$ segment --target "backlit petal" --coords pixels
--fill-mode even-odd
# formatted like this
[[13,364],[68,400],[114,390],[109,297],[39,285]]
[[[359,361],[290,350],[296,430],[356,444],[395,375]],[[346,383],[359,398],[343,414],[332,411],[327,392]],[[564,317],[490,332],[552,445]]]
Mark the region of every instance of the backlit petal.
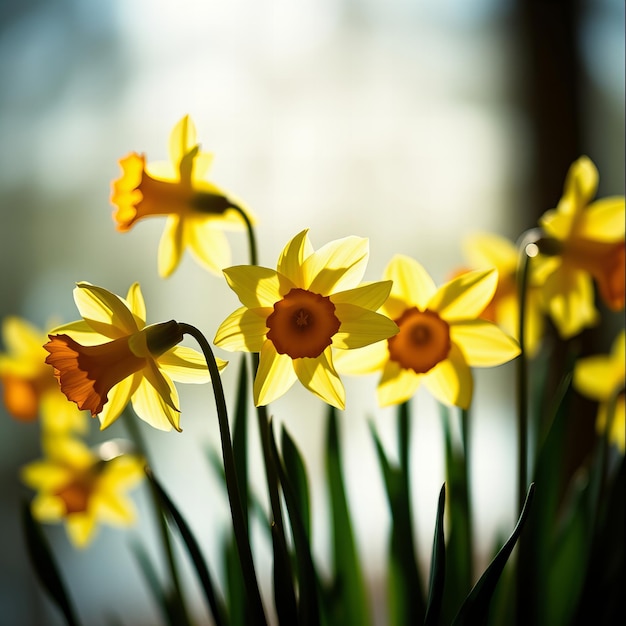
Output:
[[508,362],[520,354],[519,344],[511,337],[503,332],[499,327],[492,323],[481,319],[475,319],[450,325],[450,333],[451,339],[462,351],[466,361],[471,367],[489,367]]
[[266,341],[263,345],[260,354],[260,361],[253,388],[255,405],[260,406],[266,405],[283,395],[293,384],[297,378],[294,370],[293,361],[288,355],[282,355],[277,353],[271,341]]
[[181,259],[184,248],[184,238],[183,221],[178,215],[172,214],[167,217],[166,224],[159,243],[158,252],[158,271],[160,276],[164,278],[169,277],[179,264]]
[[305,280],[302,270],[302,265],[305,259],[313,253],[313,248],[308,237],[308,229],[305,229],[289,241],[281,253],[278,261],[277,268],[278,273],[283,275],[295,286],[303,287]]
[[369,255],[369,243],[367,239],[351,236],[330,242],[309,256],[305,261],[303,266],[304,288],[322,295],[330,295],[339,291],[356,287],[364,275]]
[[281,299],[279,276],[275,270],[257,266],[244,265],[232,267],[222,270],[230,287],[234,290],[242,304],[248,308],[271,307]]
[[100,491],[94,498],[94,507],[97,513],[97,517],[102,521],[114,526],[127,526],[132,524],[136,519],[136,515],[134,506],[131,500],[121,493]]
[[135,320],[125,301],[120,297],[105,289],[85,282],[79,282],[74,290],[74,300],[79,311],[84,320],[96,331],[112,339],[122,337],[136,332],[138,328]]
[[56,489],[71,480],[72,472],[70,468],[45,460],[32,462],[21,468],[20,475],[20,479],[28,486],[34,489],[46,491],[51,491]]
[[94,516],[88,513],[75,513],[67,517],[66,522],[66,531],[71,542],[78,548],[83,548],[90,542],[94,535],[96,525]]
[[10,316],[5,318],[2,324],[2,336],[4,345],[7,351],[15,357],[40,354],[42,343],[46,340],[45,336],[34,326],[25,320],[15,316]]
[[407,308],[415,306],[423,310],[437,290],[434,281],[419,262],[405,255],[395,255],[388,264],[383,275],[385,279],[392,280],[393,284],[390,296],[384,307],[384,311],[393,319],[398,319]]
[[[159,368],[171,378],[175,382],[200,384],[210,382],[210,377],[207,365],[203,354],[191,348],[183,346],[175,346],[175,347],[161,355],[157,360]],[[216,357],[218,368],[220,371],[226,366],[227,362]]]
[[475,318],[481,314],[494,295],[498,280],[498,272],[494,269],[467,272],[441,286],[428,304],[428,308],[438,313],[445,320],[450,322]]
[[[169,431],[173,427],[180,432],[180,413],[174,410],[164,399],[162,394],[144,377],[132,397],[132,405],[138,417],[146,422],[158,430]],[[178,396],[173,384],[170,388],[172,401],[178,404]]]
[[139,283],[135,282],[130,287],[127,294],[126,299],[139,329],[144,328],[146,321],[146,309],[144,300]]
[[418,375],[414,371],[400,367],[398,363],[389,361],[385,366],[382,376],[377,388],[377,397],[379,405],[382,407],[399,404],[409,400],[416,392],[420,385],[423,375]]
[[624,375],[623,371],[616,371],[615,365],[607,355],[596,355],[580,359],[575,366],[573,382],[575,388],[582,394],[591,399],[599,401],[604,401],[608,400],[618,387],[624,383]]
[[473,268],[480,269],[495,267],[500,274],[509,274],[515,272],[518,260],[518,251],[514,244],[504,237],[490,233],[477,233],[468,238],[464,241],[463,248],[466,256],[470,264]]
[[367,374],[382,370],[389,357],[386,341],[380,341],[358,349],[344,350],[337,350],[333,355],[333,361],[338,373],[352,375]]
[[364,308],[350,304],[337,304],[335,313],[341,324],[338,332],[332,336],[332,347],[345,349],[358,348],[386,339],[398,333],[399,329],[395,323],[387,317]]
[[390,293],[392,285],[392,281],[380,281],[371,283],[364,284],[356,288],[336,293],[329,297],[335,305],[342,303],[347,303],[368,309],[372,311],[376,311],[384,304]]
[[77,321],[61,325],[51,330],[50,334],[54,335],[61,334],[66,334],[79,343],[84,346],[98,345],[107,342],[111,337],[96,332],[88,323],[81,319]]
[[269,308],[257,309],[248,309],[244,307],[240,307],[223,321],[216,333],[214,340],[214,344],[226,350],[235,351],[260,352],[266,337],[267,330],[266,321],[267,316],[273,311]]
[[624,239],[626,218],[625,207],[625,200],[623,196],[621,197],[610,197],[604,198],[593,203],[580,217],[577,223],[576,235],[579,237],[597,241],[610,242],[616,242]]
[[[596,167],[589,157],[583,155],[572,164],[569,169],[567,174],[562,201],[568,207],[564,210],[570,210],[571,205],[577,208],[584,207],[591,201],[595,194],[597,189],[599,175]],[[561,202],[558,209],[561,210]]]
[[172,163],[177,170],[182,158],[197,144],[196,129],[194,124],[189,115],[186,115],[180,119],[174,127],[170,135],[169,142],[169,155]]
[[338,375],[333,366],[331,349],[327,348],[321,355],[316,358],[302,358],[294,360],[294,368],[297,376],[301,383],[310,391],[327,403],[339,409],[345,409],[345,389]]
[[113,422],[117,420],[129,402],[133,393],[139,384],[142,376],[140,372],[135,374],[124,379],[110,390],[108,394],[108,401],[104,404],[103,409],[98,416],[100,423],[100,427],[102,430],[109,427]]
[[184,220],[185,240],[188,244],[192,254],[201,265],[210,272],[219,275],[222,269],[231,264],[231,252],[227,237],[218,226],[219,222],[215,219],[202,217],[189,217]]
[[34,497],[31,503],[31,510],[34,518],[41,522],[48,523],[62,521],[65,515],[65,506],[62,500],[56,496],[45,493],[40,493]]
[[457,406],[464,409],[469,408],[472,399],[473,387],[473,380],[471,371],[459,349],[453,343],[447,359],[439,363],[423,377],[424,384],[435,397],[444,404]]

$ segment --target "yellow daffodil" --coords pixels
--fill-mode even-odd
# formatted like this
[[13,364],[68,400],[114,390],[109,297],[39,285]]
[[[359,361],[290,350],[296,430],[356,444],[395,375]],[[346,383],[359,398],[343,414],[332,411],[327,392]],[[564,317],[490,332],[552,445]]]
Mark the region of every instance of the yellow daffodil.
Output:
[[575,366],[573,382],[574,386],[581,394],[599,402],[596,424],[597,431],[601,433],[606,430],[609,405],[612,398],[617,394],[617,400],[608,439],[616,445],[623,454],[626,449],[626,428],[624,386],[625,384],[626,334],[623,330],[615,340],[609,355],[597,355],[579,359]]
[[43,437],[44,459],[33,462],[22,468],[21,477],[24,483],[38,492],[31,505],[34,518],[45,523],[64,522],[69,539],[77,548],[85,547],[93,537],[99,522],[117,526],[129,526],[135,521],[135,508],[125,493],[143,478],[143,462],[133,455],[120,455],[107,460],[93,452],[77,439],[59,435]]
[[[139,417],[157,429],[169,430],[173,427],[180,431],[180,417],[178,395],[172,381],[191,383],[204,383],[210,380],[204,356],[193,349],[177,345],[183,338],[177,322],[173,321],[147,326],[144,300],[139,285],[132,284],[125,299],[99,287],[81,281],[74,290],[74,300],[83,319],[57,328],[49,336],[50,340],[44,347],[49,353],[46,363],[53,366],[63,393],[81,408],[91,411],[92,416],[99,415],[102,430],[112,424],[119,416],[130,400]],[[227,364],[219,360],[218,367],[222,368]]]
[[[517,339],[519,338],[519,303],[517,273],[519,252],[515,244],[503,237],[494,234],[480,233],[467,238],[464,243],[464,251],[472,269],[486,269],[492,267],[498,271],[498,281],[493,298],[479,317],[498,324],[507,334]],[[534,356],[538,350],[543,333],[543,315],[540,304],[540,292],[538,286],[531,276],[527,290],[525,321],[525,347],[530,357]]]
[[332,242],[314,252],[305,229],[287,244],[279,258],[276,270],[254,266],[236,266],[224,270],[227,281],[244,305],[229,316],[218,329],[214,343],[225,349],[260,353],[260,364],[254,383],[254,399],[257,406],[265,405],[284,394],[297,379],[309,390],[331,405],[343,409],[345,405],[345,390],[333,364],[333,348],[348,350],[388,338],[398,332],[397,326],[389,319],[375,312],[387,298],[391,287],[390,281],[359,285],[364,273],[368,257],[368,240],[356,237],[349,237]]
[[85,414],[77,409],[76,405],[68,401],[60,391],[50,367],[45,364],[46,352],[41,345],[47,340],[47,335],[24,320],[17,317],[9,317],[4,320],[2,327],[3,342],[7,349],[7,353],[0,353],[0,382],[2,383],[4,404],[9,414],[21,421],[33,421],[40,415],[42,425],[45,430],[60,432],[72,431],[77,432],[85,432],[88,424]]
[[473,382],[470,367],[487,367],[502,364],[516,357],[520,351],[517,342],[507,335],[494,324],[479,317],[493,297],[498,281],[497,271],[493,269],[466,272],[438,288],[424,269],[417,261],[402,255],[396,255],[386,268],[384,278],[394,282],[389,298],[379,311],[396,321],[401,331],[386,341],[340,356],[338,367],[340,371],[348,373],[368,373],[383,370],[377,390],[379,405],[386,406],[401,403],[412,397],[422,382],[436,398],[445,404],[468,408],[472,400]]
[[187,246],[196,260],[209,271],[217,273],[230,264],[230,248],[223,230],[227,228],[244,228],[243,218],[232,207],[242,207],[241,203],[204,178],[213,158],[211,154],[200,151],[197,143],[195,126],[189,117],[185,116],[177,124],[171,133],[169,147],[171,163],[157,163],[146,165],[145,156],[133,152],[119,161],[123,172],[119,179],[113,182],[111,201],[116,207],[113,216],[120,232],[128,231],[138,220],[152,216],[167,216],[166,226],[159,245],[158,265],[160,276],[167,277],[176,269]]
[[598,313],[594,305],[593,280],[597,283],[600,296],[609,308],[616,311],[624,308],[625,290],[625,205],[623,196],[609,197],[590,203],[597,190],[598,174],[596,167],[588,157],[582,156],[570,167],[565,184],[564,193],[556,209],[546,212],[540,222],[547,238],[540,247],[542,253],[537,259],[538,272],[545,282],[543,289],[546,306],[562,337],[567,339],[597,322]]

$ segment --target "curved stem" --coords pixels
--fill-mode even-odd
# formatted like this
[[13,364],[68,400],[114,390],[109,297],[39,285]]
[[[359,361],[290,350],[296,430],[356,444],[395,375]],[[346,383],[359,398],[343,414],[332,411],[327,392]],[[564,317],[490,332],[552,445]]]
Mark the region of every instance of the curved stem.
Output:
[[231,208],[238,212],[242,217],[246,225],[248,237],[249,245],[250,265],[258,265],[258,256],[257,251],[256,240],[253,227],[249,217],[245,211],[239,206],[233,205]]
[[267,624],[256,576],[255,569],[248,537],[247,526],[242,507],[237,480],[235,463],[231,439],[226,403],[220,374],[210,345],[202,333],[193,326],[185,323],[179,323],[182,333],[191,335],[198,343],[205,357],[211,378],[217,410],[224,466],[226,484],[230,507],[234,533],[248,599],[251,605],[251,614],[255,616],[257,624]]

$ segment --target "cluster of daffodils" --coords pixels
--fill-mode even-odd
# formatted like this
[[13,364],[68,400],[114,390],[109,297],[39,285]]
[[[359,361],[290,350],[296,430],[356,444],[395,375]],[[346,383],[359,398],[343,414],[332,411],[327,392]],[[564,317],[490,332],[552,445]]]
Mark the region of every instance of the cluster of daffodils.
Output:
[[[206,270],[223,276],[242,304],[218,327],[212,343],[220,349],[259,354],[253,388],[254,404],[264,406],[286,393],[296,380],[326,403],[342,410],[347,402],[341,375],[378,373],[377,398],[381,407],[407,402],[422,384],[442,403],[467,409],[473,400],[473,367],[490,367],[509,362],[524,350],[531,358],[539,351],[549,317],[562,337],[567,339],[598,322],[594,286],[609,309],[624,309],[624,197],[594,200],[599,175],[591,160],[582,156],[569,170],[562,199],[540,221],[526,289],[525,342],[520,348],[519,250],[511,241],[485,233],[467,242],[468,268],[438,288],[418,260],[397,254],[389,263],[380,282],[362,283],[369,254],[369,241],[352,235],[313,249],[306,229],[287,242],[274,270],[254,264],[232,266],[226,229],[252,230],[255,219],[242,203],[205,178],[213,156],[200,150],[192,120],[185,116],[175,127],[170,138],[170,164],[146,164],[145,156],[134,152],[121,159],[122,176],[111,186],[116,228],[124,233],[145,217],[167,218],[158,250],[159,275],[171,276],[187,248]],[[3,328],[6,353],[0,356],[0,372],[6,410],[20,420],[41,419],[45,459],[24,467],[23,480],[37,491],[32,510],[41,521],[64,520],[76,545],[88,543],[97,520],[125,524],[133,520],[132,507],[124,493],[141,478],[142,458],[122,453],[106,458],[86,447],[76,436],[86,430],[85,412],[98,416],[102,430],[114,423],[129,404],[140,419],[160,430],[181,430],[179,400],[174,382],[209,383],[206,355],[181,345],[185,326],[175,321],[146,325],[145,303],[138,284],[132,285],[125,298],[82,281],[73,292],[81,320],[53,328],[46,337],[17,318],[6,319]],[[610,439],[624,451],[624,335],[622,331],[610,356],[581,359],[576,368],[575,388],[599,402],[598,427],[601,432],[610,423]],[[227,362],[216,359],[217,370],[222,370]]]

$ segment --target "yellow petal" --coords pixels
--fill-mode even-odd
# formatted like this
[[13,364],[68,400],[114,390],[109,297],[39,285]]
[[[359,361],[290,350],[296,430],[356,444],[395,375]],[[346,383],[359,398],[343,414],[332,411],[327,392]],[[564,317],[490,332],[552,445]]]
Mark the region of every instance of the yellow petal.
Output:
[[284,276],[295,286],[303,286],[305,283],[305,278],[302,269],[302,265],[305,259],[313,253],[313,248],[308,237],[308,229],[305,229],[289,241],[281,253],[278,261],[277,268],[278,273]]
[[138,328],[144,328],[146,321],[146,310],[145,303],[139,283],[135,282],[130,287],[127,294],[126,299],[137,324]]
[[244,265],[227,268],[223,272],[229,285],[237,295],[242,304],[250,309],[262,307],[271,307],[282,298],[280,291],[280,283],[279,276],[275,270],[257,266]]
[[297,376],[301,383],[310,391],[327,403],[341,410],[345,409],[345,389],[338,375],[333,366],[331,349],[327,348],[321,355],[316,358],[300,358],[294,360],[294,368]]
[[94,516],[88,513],[74,513],[66,518],[66,530],[69,538],[73,545],[78,548],[86,547],[94,537],[96,526]]
[[266,337],[267,330],[266,321],[273,309],[269,308],[257,309],[248,309],[244,307],[240,307],[226,318],[217,330],[214,340],[214,344],[226,350],[235,351],[260,352]]
[[368,374],[382,370],[389,356],[386,341],[380,341],[358,349],[344,350],[337,350],[333,355],[333,362],[338,372],[351,375]]
[[432,279],[420,263],[406,255],[395,255],[388,264],[384,272],[384,278],[392,280],[393,284],[390,296],[383,310],[393,319],[398,319],[407,308],[415,306],[423,310],[436,292],[436,286]]
[[297,378],[295,373],[292,359],[287,355],[277,353],[271,341],[266,341],[263,345],[260,354],[260,361],[253,388],[255,406],[262,406],[266,405],[283,395],[293,384]]
[[501,236],[489,233],[478,233],[467,238],[464,242],[464,251],[469,262],[473,268],[480,269],[494,267],[498,270],[499,274],[510,274],[516,271],[518,259],[518,252],[516,246],[506,238]]
[[452,342],[460,348],[468,365],[475,367],[489,367],[508,362],[520,354],[520,348],[518,342],[502,331],[499,327],[492,323],[481,319],[477,319],[453,324],[450,327],[450,334]]
[[107,342],[111,337],[96,332],[88,323],[82,320],[77,321],[58,326],[51,330],[50,334],[54,335],[59,334],[66,334],[79,343],[84,346],[97,345]]
[[587,327],[595,325],[598,320],[598,313],[594,305],[594,293],[592,280],[586,272],[575,270],[562,266],[548,278],[544,286],[544,296],[547,301],[548,309],[562,339],[567,339],[577,334]]
[[[139,385],[132,397],[132,406],[138,417],[158,430],[170,431],[173,427],[180,432],[180,413],[171,408],[162,396],[148,380],[144,378]],[[178,403],[178,397],[175,389],[172,384],[171,388],[172,398],[174,402]]]
[[[623,455],[626,451],[626,404],[624,394],[621,394],[617,400],[609,434],[609,441],[617,447]],[[604,434],[607,424],[608,403],[602,403],[599,407],[596,423],[596,429],[599,434]]]
[[61,434],[71,432],[86,434],[89,425],[87,413],[78,409],[75,403],[68,401],[66,397],[56,388],[42,394],[40,401],[40,410],[42,427],[48,431]]
[[471,371],[459,349],[453,343],[447,359],[439,363],[422,377],[424,384],[435,397],[444,404],[457,406],[464,409],[469,408],[472,399],[473,387],[473,380]]
[[596,355],[579,359],[575,365],[573,383],[575,388],[582,394],[591,399],[599,401],[607,401],[619,386],[624,385],[624,380],[623,365],[620,372],[616,367],[615,364],[609,356],[603,355]]
[[540,226],[544,229],[547,235],[562,241],[568,239],[573,229],[579,214],[575,211],[575,207],[565,210],[566,203],[562,200],[559,206],[559,210],[552,210],[545,212],[539,221]]
[[447,322],[452,322],[458,320],[466,320],[478,317],[489,303],[494,295],[498,280],[497,270],[491,269],[467,272],[441,286],[432,299],[428,302],[427,307],[436,312]]
[[136,515],[135,508],[131,500],[119,493],[99,491],[93,505],[97,518],[101,521],[111,525],[122,526],[128,526],[132,524],[136,521]]
[[197,144],[196,129],[194,124],[189,115],[186,115],[178,121],[171,132],[169,140],[169,155],[172,163],[177,170],[181,160]]
[[46,456],[64,467],[74,470],[82,470],[91,466],[95,462],[96,458],[94,454],[82,440],[68,436],[61,436],[51,433],[43,433],[42,440],[42,447]]
[[184,239],[183,222],[179,215],[168,215],[166,222],[164,231],[159,242],[158,255],[158,272],[161,277],[166,278],[170,276],[180,263],[184,247]]
[[604,198],[593,203],[580,217],[577,223],[577,236],[582,238],[610,243],[617,242],[624,239],[626,217],[624,196],[620,197],[612,197]]
[[562,202],[568,203],[568,211],[570,205],[578,208],[586,206],[594,196],[596,192],[598,183],[598,172],[596,167],[588,156],[583,155],[572,164],[567,174]]
[[199,151],[193,161],[192,173],[191,175],[194,186],[205,177],[213,161],[213,154]]
[[132,455],[124,454],[114,458],[106,463],[105,470],[100,477],[99,486],[106,491],[118,491],[122,489],[129,489],[141,482],[145,477],[145,462],[142,458]]
[[24,320],[15,316],[10,316],[4,319],[2,326],[2,336],[5,347],[7,351],[17,357],[22,356],[34,355],[39,356],[41,353],[41,347],[46,339],[46,335],[38,330],[35,326]]
[[184,220],[185,235],[184,239],[189,245],[191,253],[201,266],[212,273],[220,275],[223,268],[229,266],[231,262],[231,254],[229,242],[225,234],[216,224],[217,220],[209,217],[189,217]]
[[304,261],[303,268],[304,283],[303,288],[322,295],[330,295],[339,291],[356,287],[363,277],[366,267],[369,254],[369,243],[367,239],[352,236],[330,242],[312,254]]
[[138,328],[135,320],[125,301],[120,297],[105,289],[85,282],[79,282],[74,290],[74,300],[81,315],[93,330],[112,339],[122,337],[136,332]]
[[[206,362],[203,354],[191,348],[182,346],[176,346],[160,356],[157,360],[159,368],[176,382],[202,384],[210,382],[210,376]],[[216,357],[216,362],[220,371],[226,366],[227,362]]]
[[31,504],[31,511],[34,518],[41,522],[48,523],[59,522],[65,517],[66,509],[64,502],[58,497],[50,494],[43,493],[36,495]]
[[397,362],[389,361],[385,366],[382,376],[377,388],[377,397],[379,405],[382,407],[399,404],[409,400],[416,392],[420,385],[423,376],[417,374],[412,370],[401,368]]
[[23,483],[34,489],[44,491],[52,491],[65,484],[72,478],[73,474],[69,468],[46,460],[32,462],[23,467],[20,472],[20,477]]
[[372,311],[378,310],[384,303],[389,296],[393,282],[388,280],[364,284],[356,288],[336,293],[330,296],[330,300],[336,305],[342,303],[346,303],[363,307]]
[[341,324],[338,332],[332,336],[332,347],[344,349],[359,348],[388,338],[398,333],[399,329],[395,323],[387,317],[364,308],[350,304],[337,304],[335,313]]
[[140,383],[142,378],[141,371],[124,379],[110,390],[108,396],[108,400],[104,405],[103,409],[98,416],[100,423],[101,430],[107,428],[117,420],[129,402],[134,392]]

